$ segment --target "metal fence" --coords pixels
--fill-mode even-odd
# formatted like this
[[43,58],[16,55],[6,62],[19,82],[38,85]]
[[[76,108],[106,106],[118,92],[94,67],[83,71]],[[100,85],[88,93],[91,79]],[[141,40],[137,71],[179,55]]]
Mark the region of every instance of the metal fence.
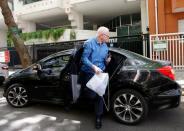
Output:
[[173,65],[173,67],[177,70],[183,70],[184,68],[184,33],[167,33],[169,34],[164,34],[150,35],[150,45],[151,43],[150,50],[150,58],[154,60],[165,60],[172,61]]
[[140,54],[145,56],[148,57],[150,56],[149,39],[149,34],[144,34],[140,35],[132,35],[126,36],[114,37],[110,38],[110,43],[109,43],[111,47],[111,43],[113,43],[113,47],[123,48],[124,49]]
[[[145,35],[137,35],[127,36],[115,37],[111,37],[109,43],[106,44],[111,47],[116,47],[121,48],[135,52],[145,56],[149,57],[149,35],[147,34],[143,34]],[[81,45],[83,44],[85,40],[79,40],[75,41],[69,41],[54,43],[35,44],[31,45],[27,45],[28,50],[33,62],[35,62],[51,54],[59,51],[73,48],[76,46]],[[10,60],[9,66],[14,66],[18,64],[20,64],[20,60],[14,48],[12,46],[10,49],[9,47],[10,55],[11,55]]]

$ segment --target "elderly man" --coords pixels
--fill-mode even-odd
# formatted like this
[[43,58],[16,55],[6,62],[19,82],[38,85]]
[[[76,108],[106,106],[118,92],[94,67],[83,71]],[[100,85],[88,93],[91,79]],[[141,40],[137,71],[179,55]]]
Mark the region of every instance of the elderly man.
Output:
[[106,44],[109,40],[109,29],[105,27],[99,27],[97,31],[97,33],[96,37],[88,39],[84,44],[84,50],[82,56],[82,63],[81,72],[82,86],[84,89],[84,94],[88,97],[94,101],[95,109],[95,116],[96,114],[95,125],[96,129],[100,129],[102,125],[102,121],[103,107],[103,101],[102,97],[101,97],[93,91],[86,87],[86,83],[92,78],[94,74],[98,74],[104,71],[107,64],[110,62],[111,58],[109,57],[108,56],[108,48]]

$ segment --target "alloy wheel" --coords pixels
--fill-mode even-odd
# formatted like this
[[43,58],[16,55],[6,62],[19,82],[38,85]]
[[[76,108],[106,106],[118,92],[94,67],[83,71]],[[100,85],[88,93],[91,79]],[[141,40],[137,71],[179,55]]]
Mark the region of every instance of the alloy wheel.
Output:
[[21,86],[17,86],[10,88],[10,90],[8,92],[7,97],[8,101],[12,106],[17,107],[21,107],[25,106],[28,102],[28,97],[27,92],[25,88]]
[[141,120],[145,112],[144,104],[138,95],[134,94],[135,93],[128,92],[124,91],[126,92],[118,93],[120,94],[116,96],[113,103],[113,111],[116,117],[118,117],[118,118],[121,122],[129,124],[133,124],[139,121],[140,121],[140,118]]

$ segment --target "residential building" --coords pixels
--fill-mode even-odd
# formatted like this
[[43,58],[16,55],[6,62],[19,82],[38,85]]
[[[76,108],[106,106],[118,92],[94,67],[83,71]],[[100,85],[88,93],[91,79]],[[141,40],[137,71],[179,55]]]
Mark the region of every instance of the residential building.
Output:
[[[24,32],[34,32],[38,30],[43,30],[53,28],[57,28],[62,27],[71,29],[75,29],[78,33],[76,39],[84,39],[95,35],[95,31],[99,26],[103,25],[109,27],[111,31],[111,36],[116,36],[118,31],[118,35],[127,35],[139,33],[144,32],[142,33],[147,33],[146,29],[148,25],[147,2],[146,0],[115,0],[112,5],[112,0],[14,0],[11,4],[15,20],[19,28]],[[0,13],[0,40],[1,38],[0,45],[1,47],[6,45],[6,36],[7,30],[4,24],[3,18]],[[59,40],[69,40],[69,37],[65,38]],[[67,36],[67,30],[64,35]],[[72,30],[68,30],[69,33]]]
[[153,34],[171,33],[180,32],[184,32],[184,0],[149,0],[149,19],[149,23],[150,33]]

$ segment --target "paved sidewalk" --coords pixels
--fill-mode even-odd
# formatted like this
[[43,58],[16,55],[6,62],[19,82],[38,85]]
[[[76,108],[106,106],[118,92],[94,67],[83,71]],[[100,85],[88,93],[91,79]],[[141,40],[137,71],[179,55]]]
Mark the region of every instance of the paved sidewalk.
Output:
[[[182,89],[182,94],[184,97],[184,70],[179,70],[181,71],[177,70],[179,71],[175,71],[175,75],[177,83],[179,83],[181,85]],[[181,99],[184,101],[184,98]]]
[[181,71],[177,70],[179,71],[175,71],[176,80],[182,87],[183,89],[184,87],[184,70],[179,70]]

